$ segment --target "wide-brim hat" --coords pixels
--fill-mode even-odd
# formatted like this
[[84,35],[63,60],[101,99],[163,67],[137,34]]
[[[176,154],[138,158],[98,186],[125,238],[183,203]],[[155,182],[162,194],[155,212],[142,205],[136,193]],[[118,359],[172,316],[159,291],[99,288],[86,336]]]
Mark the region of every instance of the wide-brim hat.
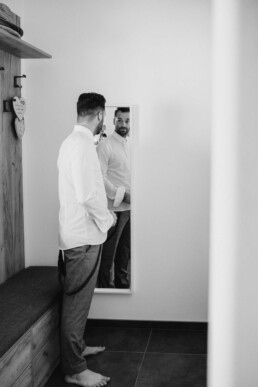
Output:
[[5,30],[11,33],[14,31],[15,33],[13,34],[20,37],[23,36],[23,30],[18,26],[16,24],[17,19],[17,15],[12,12],[9,7],[2,3],[0,3],[0,27]]

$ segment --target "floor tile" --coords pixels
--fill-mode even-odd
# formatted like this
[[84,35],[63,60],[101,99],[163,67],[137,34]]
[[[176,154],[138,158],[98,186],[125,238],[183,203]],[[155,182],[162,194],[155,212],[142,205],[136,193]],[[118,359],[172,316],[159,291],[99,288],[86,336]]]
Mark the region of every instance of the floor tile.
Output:
[[[115,352],[106,352],[96,356],[89,356],[87,359],[88,368],[93,371],[111,377],[111,380],[108,384],[109,387],[134,387],[140,368],[144,354],[143,353]],[[51,377],[45,386],[46,387],[63,387],[74,386],[71,384],[67,384],[64,382],[64,378],[60,364],[56,369]]]
[[[64,376],[62,372],[61,365],[59,364],[52,375],[51,376],[47,383],[46,383],[44,387],[66,387],[69,385],[64,382]],[[70,386],[72,386],[71,384]]]
[[135,328],[101,328],[87,327],[85,335],[85,339],[86,345],[90,346],[94,346],[98,345],[105,346],[107,351],[118,351],[141,352],[145,352],[150,335],[151,329]]
[[207,333],[206,331],[170,330],[153,330],[151,335],[147,349],[147,352],[164,353],[174,353],[197,354],[207,354]]
[[206,372],[207,362],[206,355],[195,355],[173,354],[160,354],[146,353],[137,381],[136,387],[173,387],[177,386],[184,387],[206,387]]
[[108,384],[109,387],[134,387],[140,368],[144,354],[143,353],[123,352],[110,352],[106,351],[100,356],[92,356],[88,361],[88,365],[89,369],[107,376],[111,376],[111,380]]

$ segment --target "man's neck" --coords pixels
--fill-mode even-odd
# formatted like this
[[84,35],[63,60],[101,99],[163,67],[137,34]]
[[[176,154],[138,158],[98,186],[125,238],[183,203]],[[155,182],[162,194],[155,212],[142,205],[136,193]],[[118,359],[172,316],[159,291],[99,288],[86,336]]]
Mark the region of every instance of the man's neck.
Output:
[[82,121],[78,120],[77,121],[77,125],[80,125],[88,129],[93,133],[94,133],[94,129],[90,122],[83,120],[85,121],[81,120]]

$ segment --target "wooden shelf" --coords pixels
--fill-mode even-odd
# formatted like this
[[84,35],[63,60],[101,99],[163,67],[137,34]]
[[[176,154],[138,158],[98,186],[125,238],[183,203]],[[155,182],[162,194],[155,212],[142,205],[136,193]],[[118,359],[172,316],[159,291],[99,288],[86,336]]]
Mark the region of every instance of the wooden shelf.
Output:
[[21,39],[16,37],[5,31],[0,29],[0,49],[9,53],[17,57],[22,58],[33,59],[33,58],[37,59],[46,58],[52,58],[52,56],[42,51],[26,42]]

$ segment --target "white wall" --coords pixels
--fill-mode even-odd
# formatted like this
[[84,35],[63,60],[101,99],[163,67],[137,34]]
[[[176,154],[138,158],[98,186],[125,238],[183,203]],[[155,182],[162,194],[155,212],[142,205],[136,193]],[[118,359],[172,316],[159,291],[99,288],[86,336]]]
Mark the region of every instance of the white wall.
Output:
[[[128,296],[95,294],[90,314],[94,318],[194,321],[207,321],[209,222],[210,113],[210,2],[206,0],[75,0],[24,0],[22,26],[25,31],[24,40],[51,54],[53,59],[23,61],[24,71],[27,76],[23,92],[27,100],[27,111],[25,117],[26,130],[23,141],[25,237],[26,265],[55,265],[57,260],[58,204],[56,160],[60,143],[71,130],[76,119],[76,101],[81,92],[93,91],[103,93],[108,102],[135,104],[133,198],[133,257],[135,261],[135,293]],[[15,12],[19,12],[17,2],[9,0],[5,2]]]

